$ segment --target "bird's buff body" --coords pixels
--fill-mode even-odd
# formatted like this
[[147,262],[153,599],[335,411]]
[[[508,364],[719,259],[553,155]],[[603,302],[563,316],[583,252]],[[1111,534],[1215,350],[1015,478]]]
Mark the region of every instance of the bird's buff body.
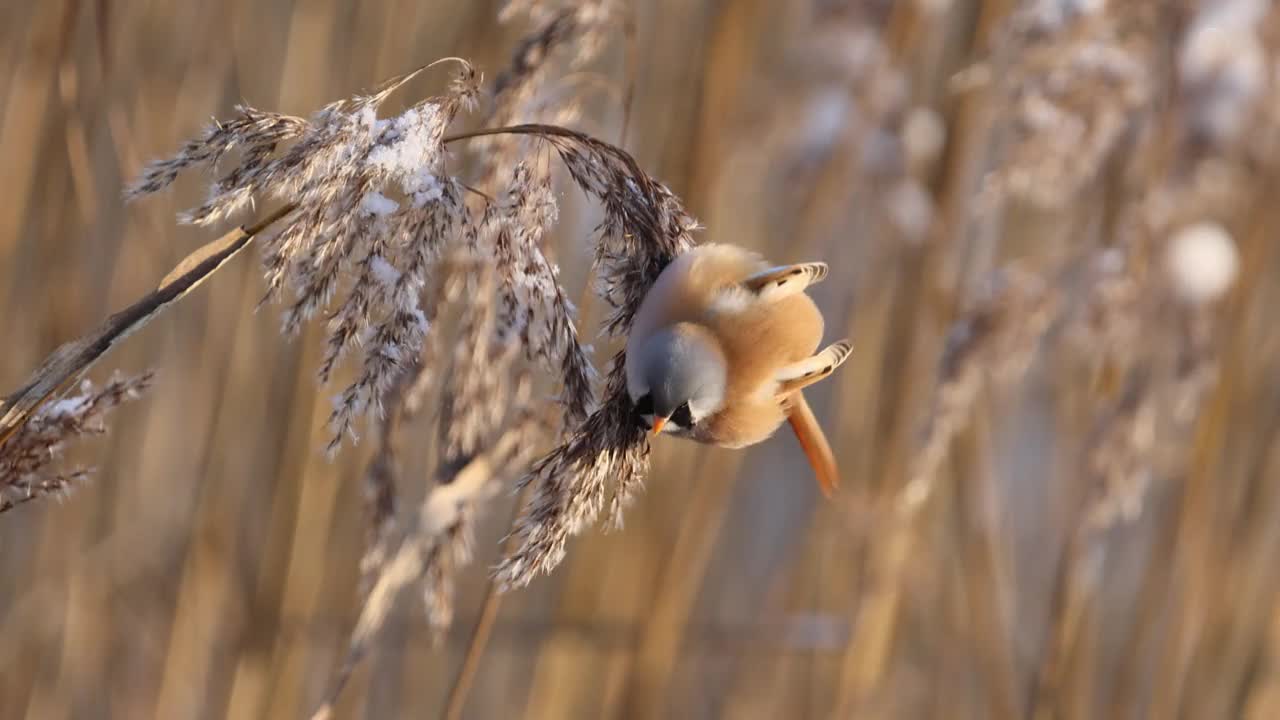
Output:
[[830,374],[848,356],[850,345],[841,342],[815,355],[825,327],[821,312],[803,290],[826,275],[826,265],[815,263],[771,268],[759,255],[733,246],[711,244],[694,248],[666,266],[638,309],[626,350],[628,390],[638,414],[654,429],[714,445],[736,448],[759,443],[772,435],[784,421],[789,419],[827,492],[837,480],[831,452],[802,395],[801,388]]

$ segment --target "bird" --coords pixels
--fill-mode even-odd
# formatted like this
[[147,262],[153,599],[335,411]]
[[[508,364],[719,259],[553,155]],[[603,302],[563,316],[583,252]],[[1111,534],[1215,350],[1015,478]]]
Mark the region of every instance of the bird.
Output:
[[626,385],[636,422],[653,435],[667,434],[714,446],[740,448],[763,442],[787,420],[814,470],[820,490],[830,498],[840,477],[830,446],[801,390],[829,376],[851,355],[853,345],[845,338],[817,351],[824,332],[824,317],[805,290],[827,277],[828,265],[818,261],[773,267],[757,253],[733,245],[707,243],[680,254],[664,267],[638,306],[625,347]]

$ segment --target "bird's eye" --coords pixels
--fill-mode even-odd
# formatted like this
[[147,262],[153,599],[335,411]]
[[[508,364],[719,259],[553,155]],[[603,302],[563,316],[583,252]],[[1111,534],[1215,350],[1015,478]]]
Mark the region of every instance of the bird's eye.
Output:
[[650,419],[654,413],[654,407],[651,394],[647,394],[634,403],[633,420],[640,427],[646,429],[650,428]]
[[678,407],[675,412],[671,415],[670,421],[681,428],[688,429],[693,426],[693,421],[690,408],[687,402]]
[[641,416],[654,414],[654,406],[653,399],[651,394],[647,394],[637,400],[634,405],[636,414]]

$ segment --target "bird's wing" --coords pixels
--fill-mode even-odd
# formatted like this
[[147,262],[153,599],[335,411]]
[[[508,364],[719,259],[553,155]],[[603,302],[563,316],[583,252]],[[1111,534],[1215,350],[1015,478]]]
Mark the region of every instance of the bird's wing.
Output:
[[833,344],[805,360],[786,366],[779,371],[775,378],[778,383],[776,394],[780,400],[829,376],[848,359],[852,351],[852,343],[846,339]]
[[729,279],[716,285],[707,307],[715,314],[723,316],[740,316],[761,305],[771,305],[803,293],[806,289],[824,279],[828,272],[828,266],[821,262],[813,262],[767,268],[756,271],[740,279]]
[[810,262],[769,268],[749,276],[741,282],[742,286],[756,295],[762,300],[773,301],[804,291],[810,286],[821,282],[828,274],[828,264],[821,262]]
[[817,482],[824,495],[830,499],[839,483],[839,474],[833,452],[822,429],[802,393],[796,392],[789,399],[788,421],[815,472]]

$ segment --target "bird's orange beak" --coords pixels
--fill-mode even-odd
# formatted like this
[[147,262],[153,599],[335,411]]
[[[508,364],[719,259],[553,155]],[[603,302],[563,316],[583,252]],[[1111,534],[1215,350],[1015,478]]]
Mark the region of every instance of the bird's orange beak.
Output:
[[656,417],[652,427],[652,434],[655,436],[660,433],[667,422],[669,418]]

